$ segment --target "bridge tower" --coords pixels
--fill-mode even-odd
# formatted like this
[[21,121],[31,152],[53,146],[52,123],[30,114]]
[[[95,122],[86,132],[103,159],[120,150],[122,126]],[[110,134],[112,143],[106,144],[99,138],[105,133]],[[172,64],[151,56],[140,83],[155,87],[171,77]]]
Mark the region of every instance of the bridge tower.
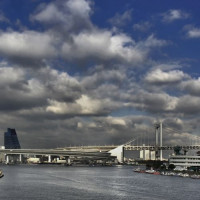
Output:
[[[161,147],[163,146],[163,133],[162,126],[162,122],[158,122],[160,123],[156,123],[154,124],[155,128],[155,145],[156,149],[155,147],[156,151],[155,152],[156,156],[156,160],[159,160],[159,158],[162,162],[163,158],[162,151]],[[159,141],[159,137],[160,139],[160,144]],[[160,146],[160,150],[158,150],[159,148]]]

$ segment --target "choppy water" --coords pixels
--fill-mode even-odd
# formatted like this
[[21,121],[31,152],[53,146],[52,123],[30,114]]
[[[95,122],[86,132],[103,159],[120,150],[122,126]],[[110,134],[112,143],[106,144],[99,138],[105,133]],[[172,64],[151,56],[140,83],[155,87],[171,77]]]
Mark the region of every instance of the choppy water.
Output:
[[37,165],[33,166],[23,165],[13,166],[0,166],[5,176],[0,181],[0,200],[69,200],[137,200],[143,199],[156,200],[191,200],[200,200],[200,180],[190,179],[191,178],[171,177],[135,173],[132,171],[132,167],[68,167],[60,166],[47,166]]

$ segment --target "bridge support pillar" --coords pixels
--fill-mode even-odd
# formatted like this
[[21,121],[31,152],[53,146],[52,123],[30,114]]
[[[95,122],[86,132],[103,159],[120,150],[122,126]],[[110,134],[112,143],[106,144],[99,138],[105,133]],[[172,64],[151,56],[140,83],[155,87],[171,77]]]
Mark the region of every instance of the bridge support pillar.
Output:
[[6,155],[6,164],[9,164],[10,161],[9,156],[10,155]]
[[70,157],[68,157],[67,160],[67,164],[70,165],[71,163]]
[[19,162],[22,163],[22,154],[19,154]]
[[158,146],[159,145],[158,143],[159,139],[158,141],[159,134],[158,136],[159,133],[158,131],[159,127],[159,124],[156,123],[155,126],[155,158],[157,161],[159,157]]
[[52,161],[51,155],[48,155],[48,162],[51,163]]
[[[159,160],[159,158],[162,162],[163,158],[162,153],[163,140],[162,135],[163,135],[162,126],[162,122],[158,123],[156,123],[155,126],[155,132],[156,136],[155,140],[156,139],[155,143],[156,159],[157,160]],[[160,144],[159,141],[159,137],[160,139]],[[157,149],[160,147],[160,150]]]
[[162,128],[162,122],[160,122],[160,148],[161,146],[160,151],[160,161],[164,160],[163,159],[162,152],[162,145],[163,147],[162,141],[163,143],[162,138],[162,133],[163,135]]

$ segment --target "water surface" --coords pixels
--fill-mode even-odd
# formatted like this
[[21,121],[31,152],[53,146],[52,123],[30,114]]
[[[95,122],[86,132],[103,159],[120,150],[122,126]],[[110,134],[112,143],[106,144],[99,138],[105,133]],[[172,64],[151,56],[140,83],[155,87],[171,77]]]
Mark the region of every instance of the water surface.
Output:
[[0,181],[0,199],[5,200],[62,200],[66,199],[71,200],[141,200],[146,199],[153,200],[190,200],[188,199],[196,200],[200,200],[200,194],[199,190],[200,186],[200,180],[178,177],[173,177],[136,173],[132,171],[132,167],[122,166],[124,167],[69,167],[59,166],[37,165],[12,165],[8,166],[0,166],[5,176]]

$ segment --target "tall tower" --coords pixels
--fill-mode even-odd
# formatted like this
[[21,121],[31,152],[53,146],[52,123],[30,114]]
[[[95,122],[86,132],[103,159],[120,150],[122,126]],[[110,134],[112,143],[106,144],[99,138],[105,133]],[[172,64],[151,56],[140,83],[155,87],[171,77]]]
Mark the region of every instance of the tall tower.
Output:
[[16,131],[15,130],[15,129],[8,128],[7,130],[8,131],[4,133],[4,143],[5,149],[21,149],[21,146],[20,146]]
[[[158,122],[160,123],[155,123],[155,136],[156,134],[155,141],[156,156],[156,160],[159,160],[159,156],[161,161],[163,160],[162,149],[163,143],[163,139],[162,122]],[[159,142],[159,137],[160,139],[160,145]],[[160,149],[158,152],[159,147]]]

